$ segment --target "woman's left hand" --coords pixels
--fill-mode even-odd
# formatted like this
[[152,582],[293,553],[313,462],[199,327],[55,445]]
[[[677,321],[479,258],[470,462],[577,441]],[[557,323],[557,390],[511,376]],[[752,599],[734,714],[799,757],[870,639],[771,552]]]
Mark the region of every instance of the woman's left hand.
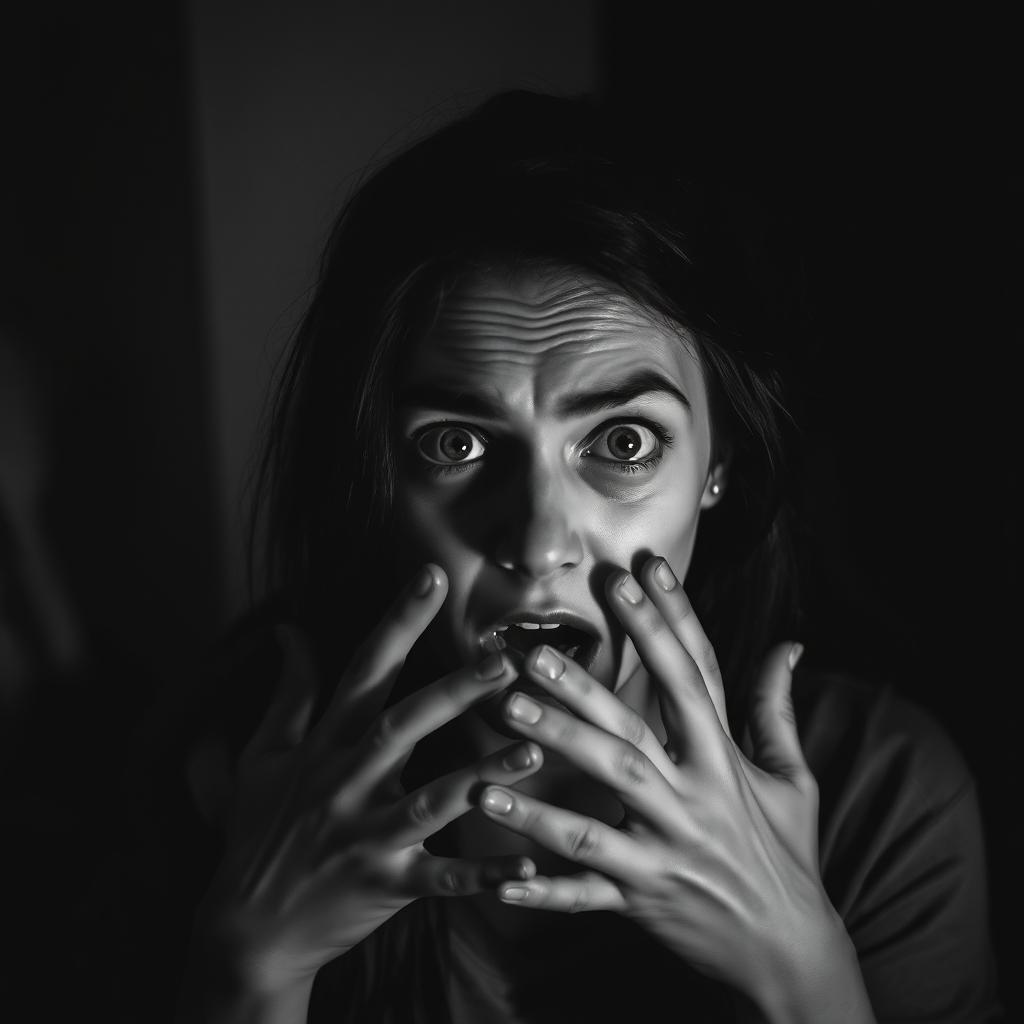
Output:
[[[649,559],[638,581],[626,572],[610,579],[607,595],[657,688],[667,739],[663,746],[644,719],[569,659],[546,647],[529,654],[523,671],[574,714],[513,694],[505,704],[506,720],[526,737],[559,754],[616,792],[626,811],[617,828],[512,790],[493,786],[483,792],[480,805],[492,819],[583,866],[580,874],[503,884],[498,894],[507,903],[554,911],[615,910],[635,920],[694,967],[743,991],[772,1019],[808,1019],[871,1020],[851,943],[825,892],[818,869],[817,830],[818,790],[802,754],[790,698],[791,671],[801,649],[785,643],[768,654],[749,712],[750,758],[734,742],[727,720],[723,685],[715,654],[683,590],[664,559]],[[833,1004],[836,998],[861,1010],[850,1013]]]

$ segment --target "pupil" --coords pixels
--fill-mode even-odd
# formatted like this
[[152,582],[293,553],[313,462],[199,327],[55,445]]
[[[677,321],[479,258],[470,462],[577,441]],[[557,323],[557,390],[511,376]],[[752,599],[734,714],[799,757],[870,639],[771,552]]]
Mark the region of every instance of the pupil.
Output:
[[609,448],[613,455],[627,459],[632,457],[641,449],[641,440],[637,432],[631,428],[624,427],[614,429],[608,439]]
[[466,431],[458,429],[450,429],[443,434],[440,441],[440,448],[445,457],[458,461],[465,459],[472,450],[472,439]]

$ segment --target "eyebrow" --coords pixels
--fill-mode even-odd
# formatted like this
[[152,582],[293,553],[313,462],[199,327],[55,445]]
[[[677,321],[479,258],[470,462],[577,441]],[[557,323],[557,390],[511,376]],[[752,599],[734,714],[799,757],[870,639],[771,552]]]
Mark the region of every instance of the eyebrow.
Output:
[[[688,410],[692,406],[685,394],[667,377],[655,370],[642,370],[619,382],[601,386],[589,391],[569,394],[561,397],[555,405],[555,413],[561,418],[585,416],[601,411],[621,407],[636,399],[654,394],[664,394],[676,399]],[[400,408],[427,408],[442,409],[462,415],[494,419],[502,418],[504,406],[481,393],[450,389],[444,386],[427,384],[407,388],[400,394],[398,404]]]

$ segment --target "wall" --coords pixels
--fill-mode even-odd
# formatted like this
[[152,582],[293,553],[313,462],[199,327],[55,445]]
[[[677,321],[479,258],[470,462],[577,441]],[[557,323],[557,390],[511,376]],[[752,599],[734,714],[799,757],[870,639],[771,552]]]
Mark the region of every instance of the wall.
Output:
[[366,166],[499,89],[518,86],[572,94],[598,86],[598,5],[587,0],[485,4],[404,0],[364,5],[284,0],[259,4],[192,1],[190,10],[209,341],[226,574],[227,612],[232,615],[245,606],[246,592],[242,537],[245,480],[252,463],[260,413],[276,356],[301,315],[328,222]]

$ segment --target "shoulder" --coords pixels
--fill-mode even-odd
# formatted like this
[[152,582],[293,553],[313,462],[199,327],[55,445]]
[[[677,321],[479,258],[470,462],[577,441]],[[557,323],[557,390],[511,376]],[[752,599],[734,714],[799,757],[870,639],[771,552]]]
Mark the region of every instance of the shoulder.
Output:
[[806,757],[819,785],[819,857],[823,885],[857,948],[864,977],[880,1019],[995,1020],[998,1003],[989,931],[986,858],[975,784],[969,766],[948,733],[930,713],[885,684],[838,673],[805,672],[794,677],[793,701]]
[[892,684],[840,672],[796,672],[793,685],[793,701],[805,755],[821,789],[823,798],[854,786],[863,797],[886,794],[891,800],[903,795],[925,800],[932,807],[953,801],[973,786],[972,774],[955,742],[930,712],[896,692]]

